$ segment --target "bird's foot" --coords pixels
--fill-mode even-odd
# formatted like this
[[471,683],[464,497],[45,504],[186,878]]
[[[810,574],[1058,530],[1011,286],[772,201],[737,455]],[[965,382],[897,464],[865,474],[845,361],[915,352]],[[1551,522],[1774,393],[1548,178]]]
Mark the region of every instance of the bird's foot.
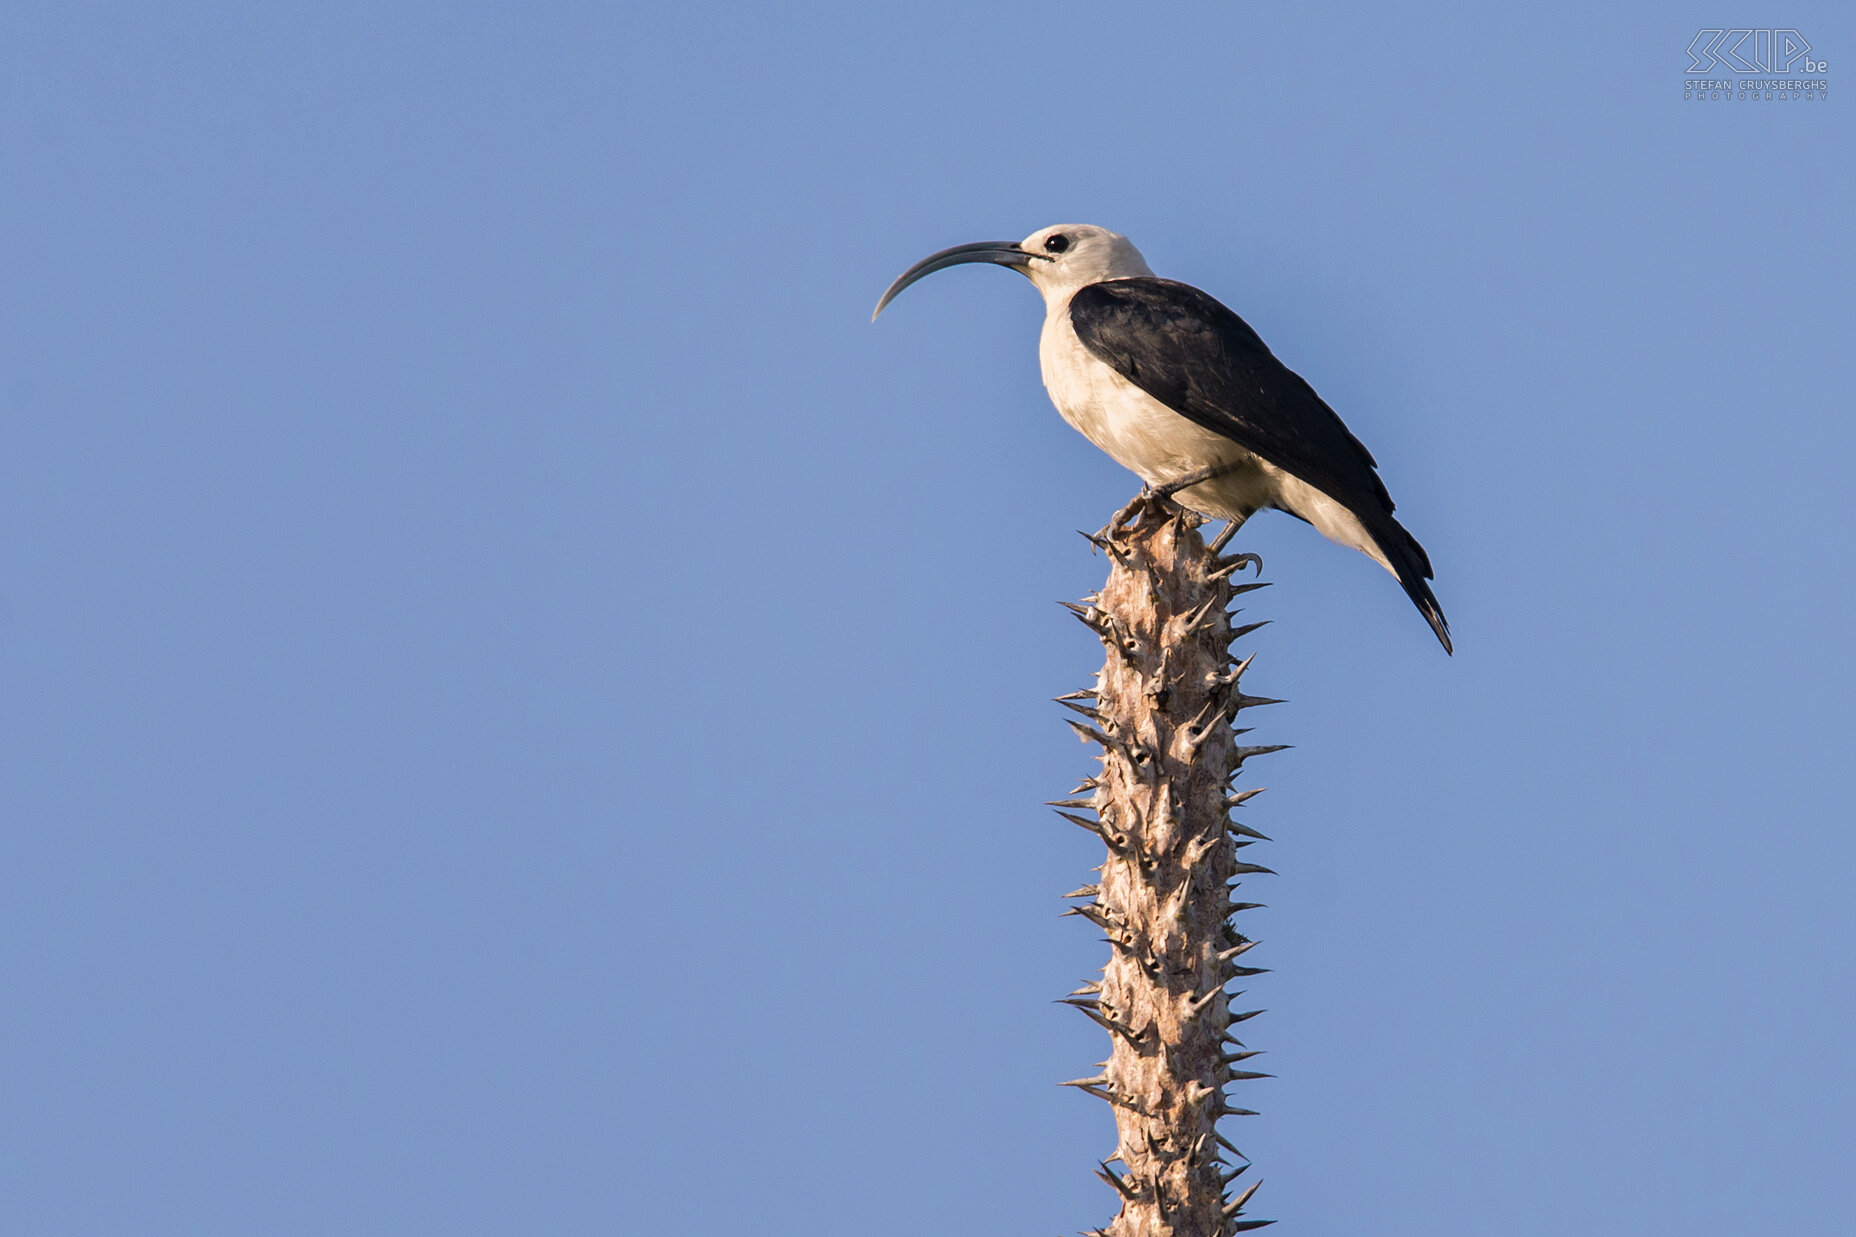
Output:
[[1111,539],[1125,527],[1132,523],[1142,509],[1154,501],[1155,492],[1152,487],[1144,484],[1140,492],[1112,516],[1109,522],[1097,532],[1092,540],[1099,541]]
[[[1108,539],[1133,522],[1143,509],[1150,510],[1163,519],[1180,513],[1173,502],[1175,495],[1194,486],[1225,476],[1244,466],[1242,460],[1202,468],[1158,486],[1144,484],[1140,492],[1117,512],[1106,525],[1095,534],[1094,540]],[[1220,535],[1227,539],[1235,524]]]

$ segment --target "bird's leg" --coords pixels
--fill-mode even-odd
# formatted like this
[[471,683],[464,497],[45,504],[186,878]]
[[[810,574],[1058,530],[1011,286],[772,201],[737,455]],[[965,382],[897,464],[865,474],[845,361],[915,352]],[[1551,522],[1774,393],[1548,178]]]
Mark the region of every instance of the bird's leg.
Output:
[[[1254,511],[1230,520],[1214,539],[1209,543],[1207,549],[1213,555],[1219,555],[1234,535]],[[1221,560],[1221,575],[1249,566],[1255,566],[1260,577],[1263,567],[1261,556],[1251,553],[1239,553]]]
[[1224,528],[1207,547],[1211,554],[1220,554],[1225,546],[1239,529],[1246,521],[1247,517],[1230,519]]
[[[1253,511],[1231,519],[1206,547],[1212,555],[1219,555],[1234,535],[1247,521]],[[1226,558],[1220,559],[1222,575],[1244,567],[1255,566],[1260,577],[1263,567],[1263,562],[1260,556],[1253,553],[1238,553]]]
[[1168,500],[1181,491],[1203,483],[1229,474],[1244,466],[1248,461],[1241,460],[1205,467],[1169,482],[1151,491],[1152,498],[1162,500]]

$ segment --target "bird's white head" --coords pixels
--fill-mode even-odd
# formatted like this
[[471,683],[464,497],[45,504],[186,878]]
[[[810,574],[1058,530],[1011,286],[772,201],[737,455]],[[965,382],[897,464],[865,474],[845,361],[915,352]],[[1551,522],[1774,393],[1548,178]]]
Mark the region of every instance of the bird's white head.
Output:
[[1058,224],[1038,230],[1020,242],[1018,247],[1034,259],[1022,269],[1049,303],[1065,299],[1079,288],[1102,280],[1154,275],[1138,249],[1124,236],[1101,227],[1083,224]]
[[1139,251],[1124,236],[1100,227],[1083,224],[1058,224],[1038,230],[1020,242],[982,242],[957,246],[930,255],[900,275],[880,299],[873,318],[907,286],[931,273],[959,264],[981,262],[1011,267],[1028,276],[1050,305],[1056,305],[1084,286],[1101,280],[1153,275]]

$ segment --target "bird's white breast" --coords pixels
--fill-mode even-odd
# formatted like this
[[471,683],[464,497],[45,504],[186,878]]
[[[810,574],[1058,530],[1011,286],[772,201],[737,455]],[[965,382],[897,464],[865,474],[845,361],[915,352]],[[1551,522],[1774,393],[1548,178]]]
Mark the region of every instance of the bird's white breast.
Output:
[[1179,496],[1188,506],[1227,518],[1243,518],[1271,501],[1269,481],[1255,457],[1231,440],[1202,427],[1166,407],[1088,351],[1073,331],[1067,299],[1049,309],[1040,340],[1040,361],[1045,387],[1061,416],[1108,455],[1155,486],[1209,466],[1244,461],[1253,464],[1215,482],[1191,488]]
[[1228,461],[1245,454],[1235,443],[1184,418],[1163,405],[1088,351],[1072,329],[1067,301],[1047,316],[1040,343],[1040,361],[1046,389],[1063,418],[1116,460],[1156,485],[1208,464]]

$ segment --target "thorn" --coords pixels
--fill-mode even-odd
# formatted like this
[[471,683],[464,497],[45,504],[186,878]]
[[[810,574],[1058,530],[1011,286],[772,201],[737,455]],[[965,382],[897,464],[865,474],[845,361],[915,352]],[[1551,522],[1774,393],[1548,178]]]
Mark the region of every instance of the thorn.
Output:
[[1222,712],[1222,704],[1215,698],[1206,703],[1195,718],[1183,728],[1187,734],[1198,733],[1202,739],[1210,724],[1207,715],[1214,715]]
[[1161,649],[1161,655],[1153,676],[1154,686],[1150,687],[1146,694],[1155,699],[1157,705],[1164,706],[1166,697],[1170,694],[1167,685],[1170,680],[1170,666],[1175,645],[1166,642]]
[[1089,982],[1068,994],[1073,997],[1101,993],[1102,985],[1099,981]]
[[1094,1077],[1067,1081],[1057,1085],[1068,1087],[1099,1087],[1108,1085],[1110,1081],[1106,1073]]
[[1117,921],[1106,909],[1094,904],[1069,907],[1063,912],[1064,916],[1074,915],[1088,920],[1106,931],[1116,925]]
[[1243,1207],[1255,1193],[1262,1183],[1261,1178],[1251,1184],[1249,1188],[1224,1208],[1224,1214],[1228,1219],[1240,1213]]
[[1231,639],[1236,640],[1244,637],[1269,624],[1273,620],[1262,620],[1237,627],[1232,630]]
[[1230,592],[1233,597],[1270,586],[1272,582],[1261,581],[1251,583],[1235,584],[1230,587]]
[[[1245,1060],[1260,1054],[1265,1050],[1247,1050],[1239,1053],[1224,1054],[1222,1059],[1227,1065]],[[1236,1043],[1239,1041],[1231,1040],[1229,1042]]]
[[1242,1159],[1249,1165],[1249,1158],[1220,1134],[1213,1131],[1213,1137],[1217,1143],[1228,1151]]
[[[1189,997],[1185,1002],[1188,1015],[1195,1017],[1206,1009],[1215,999],[1226,995],[1221,983],[1196,997]],[[1264,1011],[1255,1011],[1259,1013]]]
[[1244,1163],[1233,1168],[1228,1172],[1217,1174],[1221,1191],[1253,1166],[1249,1163]]
[[1083,1088],[1084,1092],[1104,1101],[1117,1108],[1125,1109],[1144,1117],[1151,1117],[1151,1112],[1121,1091],[1106,1091],[1095,1088]]
[[1125,550],[1120,547],[1112,537],[1110,529],[1106,528],[1095,534],[1077,530],[1079,535],[1084,537],[1094,548],[1100,550],[1109,556],[1119,565],[1125,568],[1130,560]]
[[1095,806],[1094,796],[1054,801],[1046,801],[1046,805],[1061,808],[1093,810]]
[[1252,1221],[1240,1221],[1234,1224],[1231,1230],[1232,1234],[1254,1230],[1275,1223],[1275,1220],[1256,1220]]
[[[1055,701],[1064,707],[1093,720],[1100,720],[1101,715],[1098,709],[1056,697]],[[1264,701],[1264,703],[1276,703],[1280,701]]]
[[1086,885],[1063,895],[1062,898],[1066,899],[1084,897],[1095,897],[1100,895],[1100,885]]
[[1222,678],[1221,682],[1232,684],[1236,684],[1243,674],[1250,666],[1258,653],[1254,651],[1246,657]]
[[1115,832],[1104,822],[1090,820],[1070,812],[1059,810],[1057,814],[1072,823],[1093,833],[1103,840],[1106,846],[1118,855],[1125,853],[1128,841],[1125,836]]
[[1053,699],[1059,702],[1084,699],[1096,699],[1098,694],[1095,690],[1085,689],[1059,696]]
[[1267,1073],[1231,1070],[1229,1074],[1230,1081],[1244,1081],[1276,1077],[1275,1075]]
[[1226,798],[1224,806],[1228,809],[1233,809],[1240,806],[1249,799],[1263,792],[1268,787],[1256,787],[1233,793]]
[[1233,865],[1233,875],[1258,874],[1278,874],[1265,866],[1241,862]]
[[[1240,746],[1235,749],[1235,757],[1240,763],[1252,757],[1287,750],[1293,746],[1284,744],[1260,746]],[[1070,722],[1073,727],[1078,724]]]
[[1183,924],[1186,920],[1192,901],[1191,881],[1187,880],[1180,885],[1175,896],[1170,896],[1167,900],[1173,904],[1162,912],[1169,921],[1176,924]]
[[1209,612],[1223,600],[1215,594],[1186,616],[1182,626],[1184,631],[1189,632],[1196,630]]
[[1118,1035],[1137,1048],[1153,1027],[1153,1023],[1137,1029],[1120,1020],[1087,1009],[1081,1010],[1112,1035]]
[[1220,952],[1215,956],[1218,962],[1225,963],[1256,946],[1260,942],[1253,940],[1247,940],[1234,947]]
[[1285,702],[1281,699],[1247,696],[1240,693],[1234,695],[1228,703],[1233,711]]
[[[1084,723],[1080,723],[1070,719],[1065,719],[1067,724],[1076,732],[1083,741],[1097,743],[1106,749],[1112,745],[1108,736],[1101,731]],[[1272,752],[1279,749],[1271,748]]]
[[1231,1015],[1229,1019],[1230,1024],[1238,1023],[1254,1017],[1267,1011],[1260,1009],[1239,1014]]
[[1137,743],[1118,748],[1122,755],[1133,767],[1144,783],[1150,786],[1158,785],[1159,779],[1159,763],[1155,758],[1155,754]]
[[1195,1105],[1201,1104],[1204,1100],[1217,1093],[1215,1088],[1209,1087],[1195,1079],[1186,1086],[1185,1093],[1188,1103]]
[[1100,1163],[1098,1174],[1128,1201],[1138,1201],[1138,1193],[1118,1175],[1108,1168],[1106,1159]]
[[1188,869],[1195,868],[1214,850],[1225,840],[1221,836],[1200,839],[1192,843],[1187,847],[1183,856],[1183,863]]
[[1242,903],[1233,902],[1228,907],[1227,914],[1234,914],[1242,911],[1265,908],[1267,904],[1251,903],[1246,902]]
[[1141,1037],[1130,1027],[1090,1006],[1079,1004],[1074,1006],[1106,1030],[1122,1038],[1132,1044],[1137,1043]]

